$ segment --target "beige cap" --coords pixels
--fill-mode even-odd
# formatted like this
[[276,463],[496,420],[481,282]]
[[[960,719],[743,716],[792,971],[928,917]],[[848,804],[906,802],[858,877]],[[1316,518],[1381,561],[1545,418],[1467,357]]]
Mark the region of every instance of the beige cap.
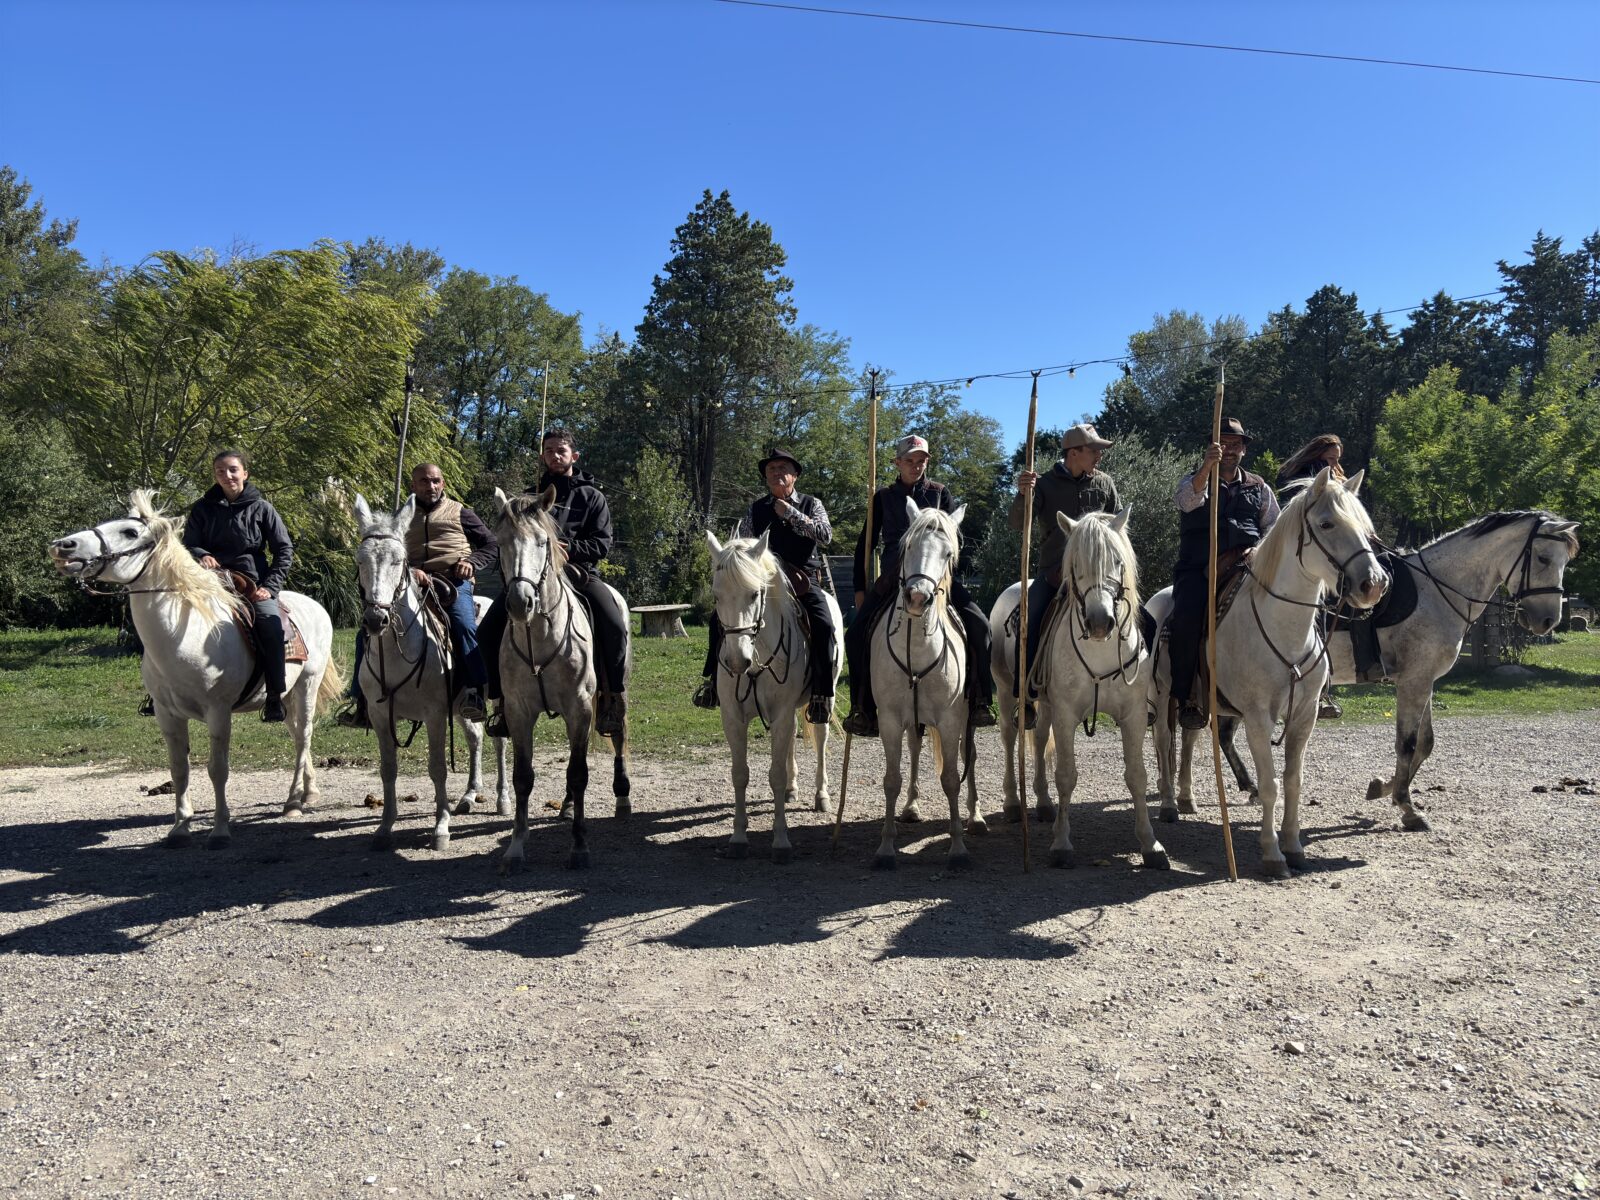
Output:
[[1070,449],[1083,447],[1102,448],[1110,447],[1113,443],[1101,437],[1097,432],[1093,424],[1082,423],[1071,426],[1065,433],[1061,442],[1063,452]]

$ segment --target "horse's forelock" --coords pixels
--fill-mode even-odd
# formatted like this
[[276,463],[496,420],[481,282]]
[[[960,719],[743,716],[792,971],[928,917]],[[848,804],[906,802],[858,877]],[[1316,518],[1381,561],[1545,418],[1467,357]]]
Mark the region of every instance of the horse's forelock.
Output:
[[1113,528],[1114,514],[1097,512],[1087,514],[1079,520],[1067,542],[1067,562],[1081,583],[1097,581],[1112,573],[1112,561],[1120,561],[1120,574],[1125,596],[1135,610],[1140,606],[1137,557],[1126,531]]
[[714,573],[729,575],[737,586],[756,592],[779,585],[781,579],[776,559],[769,550],[759,555],[753,553],[760,539],[737,538],[725,544],[721,551],[713,553]]
[[523,494],[509,499],[502,510],[498,524],[508,524],[514,532],[541,535],[547,542],[552,560],[558,570],[563,569],[568,561],[567,553],[560,547],[561,531],[539,497]]
[[1370,543],[1376,536],[1376,530],[1365,507],[1356,496],[1337,482],[1331,482],[1313,499],[1314,487],[1302,487],[1282,509],[1279,518],[1258,545],[1252,565],[1252,574],[1262,581],[1269,580],[1277,573],[1289,542],[1299,536],[1299,531],[1310,517],[1310,510],[1325,499],[1329,502],[1338,516],[1355,527]]

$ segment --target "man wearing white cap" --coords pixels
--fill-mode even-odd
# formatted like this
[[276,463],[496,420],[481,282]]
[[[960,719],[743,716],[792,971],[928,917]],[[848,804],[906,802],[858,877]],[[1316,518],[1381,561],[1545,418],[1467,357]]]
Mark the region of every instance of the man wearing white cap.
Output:
[[[1058,512],[1075,521],[1090,512],[1116,513],[1121,506],[1113,478],[1097,468],[1104,451],[1114,443],[1099,436],[1093,424],[1082,423],[1066,429],[1062,439],[1062,459],[1043,475],[1022,470],[1017,476],[1018,492],[1007,515],[1011,530],[1022,530],[1025,495],[1038,486],[1032,514],[1046,532],[1038,553],[1028,593],[1028,624],[1030,631],[1040,632],[1050,600],[1060,586],[1065,537],[1055,517]],[[1029,636],[1027,668],[1031,669],[1041,637]]]
[[[901,543],[911,521],[904,501],[910,499],[919,509],[931,507],[952,513],[960,506],[946,486],[924,478],[930,456],[926,439],[910,434],[897,442],[894,462],[899,475],[896,483],[876,491],[872,501],[872,546],[865,545],[866,531],[859,537],[855,553],[855,581],[864,583],[866,558],[877,545],[883,545],[881,569],[870,596],[858,587],[855,593],[856,612],[845,639],[853,709],[843,728],[856,736],[878,736],[876,710],[870,682],[870,634],[876,617],[893,598]],[[970,724],[978,727],[996,723],[991,706],[993,692],[988,621],[957,577],[953,578],[948,598],[951,609],[958,614],[965,632]]]

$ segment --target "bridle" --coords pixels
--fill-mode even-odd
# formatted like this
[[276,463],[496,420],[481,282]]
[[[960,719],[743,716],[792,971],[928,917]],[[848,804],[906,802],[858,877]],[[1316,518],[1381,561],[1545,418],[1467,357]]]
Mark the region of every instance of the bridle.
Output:
[[[513,651],[530,670],[540,689],[540,712],[554,716],[555,710],[550,706],[543,676],[545,669],[560,656],[570,656],[575,640],[587,646],[589,640],[578,633],[573,606],[573,597],[565,579],[557,579],[558,604],[541,614],[536,608],[527,616],[543,615],[553,631],[558,618],[565,613],[564,632],[542,659],[536,660],[531,620],[520,620],[514,624],[526,624],[526,650],[518,644],[513,623],[507,622],[506,636]],[[537,603],[543,603],[551,566],[555,556],[548,543],[537,579],[517,573],[505,577],[506,584],[527,583],[532,589]]]
[[[746,699],[754,699],[757,715],[764,727],[770,729],[770,723],[762,710],[757,685],[762,674],[770,673],[776,686],[782,689],[787,683],[793,664],[788,645],[790,628],[786,620],[782,625],[776,645],[764,661],[745,670],[743,680],[719,653],[717,666],[735,680],[735,703],[742,706]],[[767,600],[770,584],[759,588],[752,624],[722,627],[723,636],[749,636],[754,642],[766,623]],[[783,673],[780,677],[774,664],[781,655],[783,659]],[[787,581],[780,569],[778,575],[784,581],[782,586],[787,587]]]
[[[939,619],[939,597],[948,593],[955,555],[951,554],[940,577],[907,570],[907,556],[902,552],[899,566],[897,595],[891,619],[884,622],[886,647],[892,661],[907,679],[912,695],[912,726],[920,726],[920,685],[923,680],[941,669],[949,657],[953,637],[946,621]],[[928,665],[919,671],[911,666],[911,635],[914,619],[905,605],[911,583],[921,580],[932,584],[932,594],[928,597],[923,622],[925,639],[931,637],[936,626],[941,634],[939,652]],[[905,629],[905,652],[903,660],[895,651],[893,636],[901,624]],[[900,625],[894,622],[898,616]]]
[[[1534,543],[1543,540],[1567,542],[1567,534],[1544,532],[1545,518],[1535,517],[1517,557],[1510,566],[1496,592],[1503,589],[1509,597],[1504,602],[1492,594],[1487,598],[1473,597],[1436,576],[1426,561],[1420,548],[1405,557],[1414,558],[1423,575],[1431,581],[1453,613],[1467,626],[1471,626],[1477,618],[1470,613],[1473,605],[1489,606],[1499,604],[1511,615],[1520,618],[1521,604],[1530,597],[1548,594],[1562,594],[1564,590],[1561,586],[1531,587]],[[1463,613],[1448,593],[1453,593],[1465,601],[1468,611]],[[1520,573],[1518,589],[1512,593],[1511,580]]]
[[[153,560],[154,541],[139,541],[133,547],[113,552],[97,525],[91,530],[99,544],[101,553],[85,561],[85,567],[72,577],[75,584],[87,595],[103,597],[118,597],[126,595],[173,592],[174,588],[136,588],[132,586],[142,578]],[[130,557],[141,552],[147,552],[147,559],[131,580],[113,585],[112,591],[91,586],[111,563]],[[142,525],[148,531],[148,523],[143,517],[129,517]]]
[[[1074,570],[1069,566],[1067,574],[1072,601],[1068,606],[1068,639],[1082,667],[1092,681],[1094,691],[1089,714],[1081,721],[1085,735],[1092,738],[1096,735],[1098,726],[1098,691],[1101,684],[1114,678],[1125,686],[1132,683],[1145,652],[1143,633],[1133,621],[1133,606],[1128,599],[1120,560],[1116,573],[1103,578],[1085,591],[1079,588]],[[1090,639],[1087,599],[1091,594],[1104,591],[1110,598],[1118,645],[1123,644],[1132,625],[1132,650],[1129,656],[1108,670],[1097,673],[1087,661],[1078,643]],[[1071,623],[1074,614],[1083,629],[1077,638],[1072,637]],[[1123,615],[1118,615],[1118,605],[1123,607]]]

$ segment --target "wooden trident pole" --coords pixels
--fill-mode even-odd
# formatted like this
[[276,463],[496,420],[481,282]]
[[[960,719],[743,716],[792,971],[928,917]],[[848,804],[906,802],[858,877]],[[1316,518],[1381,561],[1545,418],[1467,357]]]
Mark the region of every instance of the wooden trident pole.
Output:
[[[870,593],[873,580],[873,503],[876,487],[877,424],[878,408],[877,390],[878,370],[871,370],[870,375],[870,398],[868,428],[868,456],[867,512],[863,540],[863,579],[856,582],[855,589],[866,595]],[[839,796],[832,838],[832,850],[837,851],[846,803],[853,735],[846,731]]]
[[547,426],[548,387],[550,363],[545,361],[542,374],[543,394],[541,406],[541,415],[539,432],[541,441],[541,453],[542,451],[542,443]]
[[[1232,840],[1226,788],[1224,781],[1217,706],[1216,613],[1216,580],[1218,553],[1218,517],[1220,506],[1220,461],[1212,465],[1208,481],[1209,534],[1209,564],[1207,589],[1207,653],[1209,673],[1209,724],[1224,843],[1230,882],[1237,882],[1238,876]],[[1215,393],[1211,443],[1220,444],[1225,378],[1225,364],[1219,364],[1219,373]]]
[[[1022,856],[1024,873],[1031,871],[1029,840],[1030,809],[1027,780],[1028,742],[1026,724],[1026,715],[1028,694],[1027,671],[1029,562],[1030,558],[1034,489],[1030,488],[1025,492],[1021,547],[1017,673],[1016,742],[1018,761],[1016,773],[1019,801],[1022,811]],[[1035,442],[1038,400],[1038,379],[1041,371],[1033,371],[1027,431],[1025,470],[1031,474],[1035,469]]]

